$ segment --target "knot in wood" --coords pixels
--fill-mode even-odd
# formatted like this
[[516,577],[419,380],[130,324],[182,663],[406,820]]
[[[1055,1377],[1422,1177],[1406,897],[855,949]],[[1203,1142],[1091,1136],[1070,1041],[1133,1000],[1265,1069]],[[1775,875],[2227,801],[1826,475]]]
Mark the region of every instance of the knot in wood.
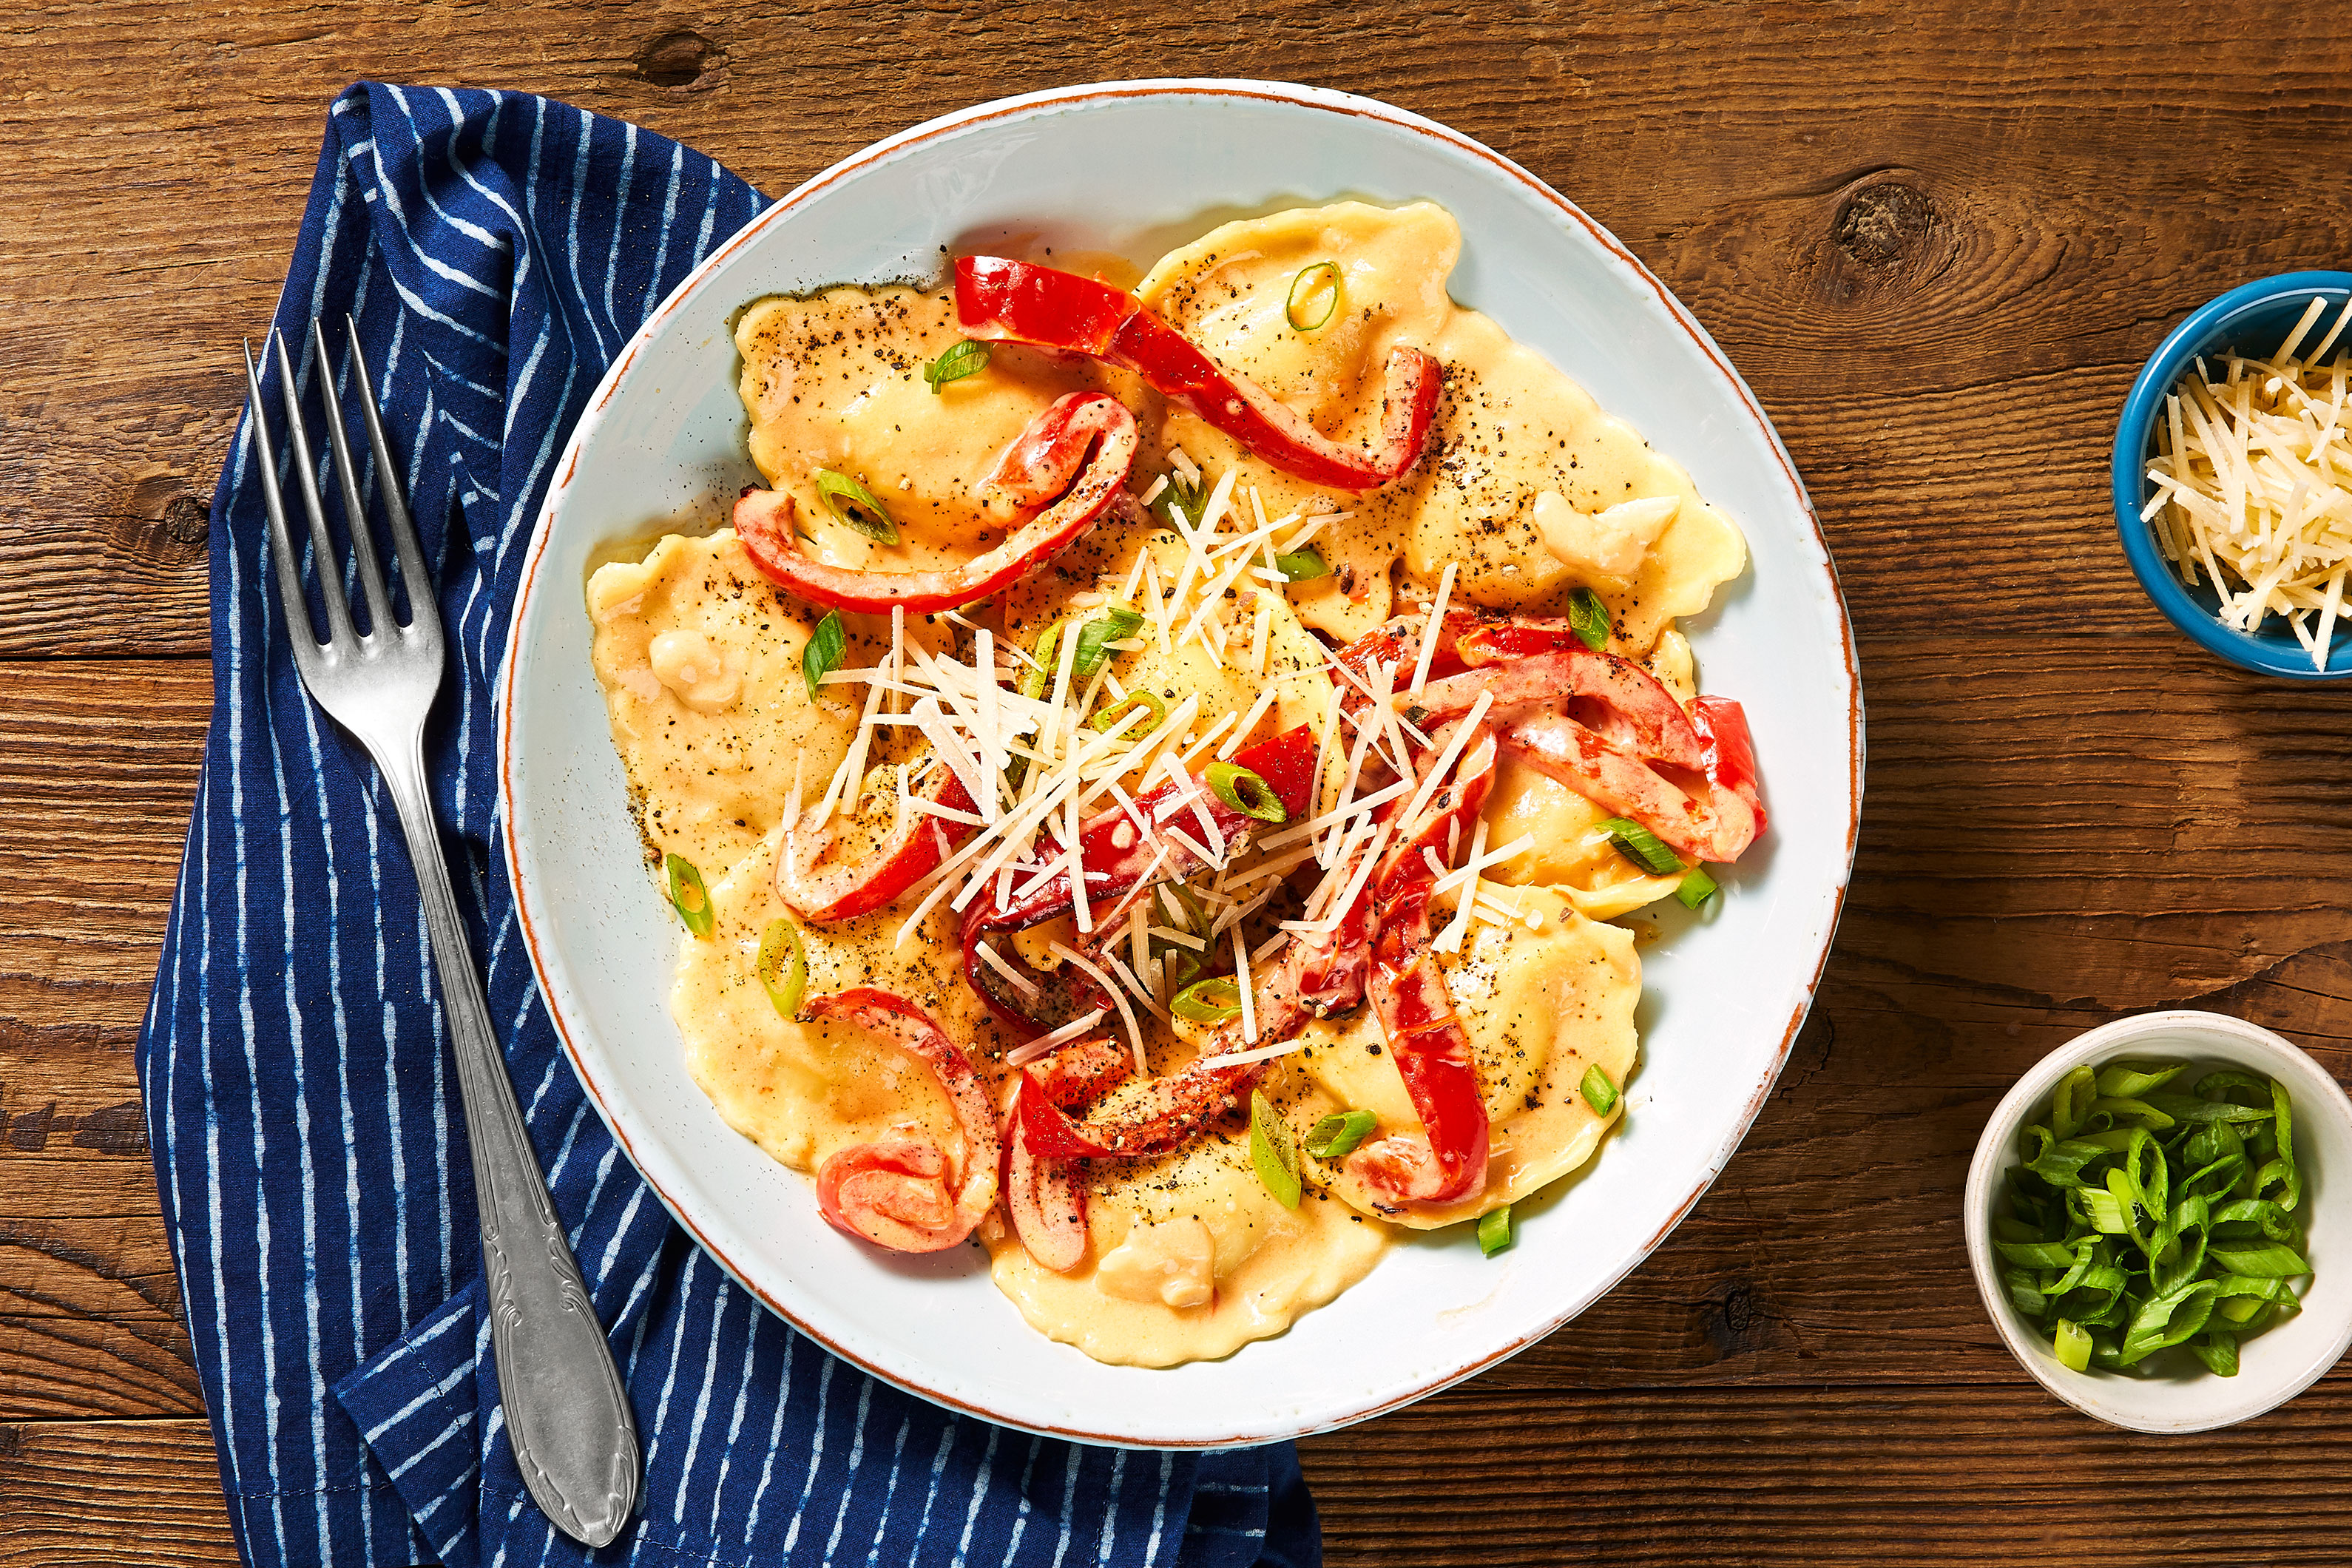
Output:
[[1935,226],[1935,211],[1927,196],[1915,186],[1897,180],[1879,180],[1850,191],[1836,208],[1832,224],[1832,240],[1847,257],[1867,267],[1882,267],[1920,248]]
[[647,41],[634,58],[634,72],[643,80],[658,87],[698,90],[715,87],[725,79],[727,57],[722,47],[692,30],[679,29],[663,33]]
[[1705,1330],[1722,1359],[1766,1349],[1770,1338],[1772,1316],[1752,1287],[1743,1283],[1730,1286],[1720,1299],[1707,1301],[1702,1308]]

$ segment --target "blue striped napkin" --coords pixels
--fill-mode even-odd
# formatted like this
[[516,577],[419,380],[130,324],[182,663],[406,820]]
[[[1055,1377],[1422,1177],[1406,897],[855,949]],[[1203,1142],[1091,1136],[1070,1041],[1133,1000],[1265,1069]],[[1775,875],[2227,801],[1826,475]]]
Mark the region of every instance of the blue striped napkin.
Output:
[[[311,317],[356,316],[392,426],[452,637],[455,667],[426,743],[454,870],[535,1143],[632,1392],[648,1467],[641,1516],[600,1563],[1224,1565],[1318,1563],[1315,1514],[1289,1446],[1200,1456],[1075,1447],[954,1416],[841,1363],[757,1305],[683,1236],[619,1152],[563,1061],[520,942],[497,837],[490,689],[526,542],[561,444],[613,355],[672,286],[764,205],[758,193],[709,160],[651,133],[534,96],[362,84],[337,99],[275,324],[299,345]],[[214,502],[210,554],[216,702],[186,855],[139,1057],[152,1142],[234,1528],[248,1564],[546,1564],[588,1560],[529,1503],[503,1433],[479,1291],[471,1181],[412,877],[373,770],[303,696],[265,564],[265,525],[250,448],[241,430]],[[303,358],[297,388],[314,400],[320,366]],[[339,356],[323,368],[348,395],[352,366]]]

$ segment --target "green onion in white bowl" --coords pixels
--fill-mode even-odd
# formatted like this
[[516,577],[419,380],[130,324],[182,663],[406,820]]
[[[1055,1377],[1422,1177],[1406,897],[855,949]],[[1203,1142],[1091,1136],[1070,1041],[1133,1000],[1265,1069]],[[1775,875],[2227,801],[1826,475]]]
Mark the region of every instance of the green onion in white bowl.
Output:
[[[2119,1020],[2062,1046],[2021,1079],[1990,1116],[1979,1142],[1963,1200],[1968,1250],[1985,1307],[2008,1350],[2046,1388],[2080,1410],[2116,1426],[2158,1434],[2208,1430],[2260,1415],[2292,1397],[2336,1363],[2352,1342],[2351,1104],[2326,1068],[2277,1034],[2220,1014],[2170,1011]],[[2275,1125],[2276,1103],[2259,1107],[2246,1083],[2274,1083],[2289,1101],[2295,1205],[2279,1205],[2290,1179],[2273,1144],[2244,1131]],[[2231,1127],[2244,1155],[2260,1154],[2244,1173],[2227,1168],[2226,1136],[2203,1139],[2193,1170],[2182,1128],[2193,1121]],[[2174,1187],[2199,1187],[2204,1215],[2185,1212]],[[2237,1206],[2256,1201],[2238,1187],[2260,1188],[2278,1214]],[[2263,1217],[2294,1230],[2291,1244],[2264,1235]],[[2211,1215],[2231,1212],[2217,1243]]]

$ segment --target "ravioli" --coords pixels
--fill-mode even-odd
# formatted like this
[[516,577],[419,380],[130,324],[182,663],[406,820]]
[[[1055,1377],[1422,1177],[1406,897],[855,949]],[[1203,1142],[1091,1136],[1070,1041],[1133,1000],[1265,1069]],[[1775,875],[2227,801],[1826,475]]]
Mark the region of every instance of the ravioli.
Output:
[[[1486,315],[1454,305],[1444,287],[1461,253],[1460,228],[1449,213],[1428,202],[1391,210],[1351,202],[1227,224],[1160,259],[1136,291],[1141,300],[1232,370],[1251,375],[1334,438],[1367,439],[1380,415],[1383,365],[1393,346],[1423,347],[1446,365],[1447,386],[1430,457],[1402,480],[1366,498],[1327,492],[1354,515],[1328,531],[1335,576],[1297,596],[1302,620],[1345,642],[1391,617],[1394,566],[1430,584],[1454,563],[1455,593],[1467,602],[1502,609],[1540,608],[1580,583],[1595,588],[1610,605],[1621,650],[1644,655],[1673,619],[1704,610],[1715,588],[1744,569],[1745,545],[1735,524],[1698,496],[1687,475],[1536,353],[1515,343]],[[1680,507],[1630,584],[1578,573],[1547,549],[1534,512],[1546,491],[1587,513],[1634,498],[1673,497]],[[1260,462],[1192,414],[1170,416],[1162,437],[1207,468],[1234,466],[1286,510],[1319,493]],[[1285,314],[1292,281],[1304,268],[1328,260],[1341,270],[1340,298],[1329,323],[1311,332],[1294,331]]]
[[[1631,931],[1585,918],[1559,889],[1480,883],[1481,896],[1523,911],[1541,923],[1475,926],[1459,955],[1441,952],[1437,959],[1472,1044],[1490,1121],[1490,1154],[1485,1191],[1455,1204],[1391,1213],[1354,1174],[1335,1163],[1314,1162],[1320,1182],[1351,1205],[1420,1230],[1457,1223],[1528,1196],[1584,1163],[1622,1109],[1622,1098],[1606,1117],[1596,1113],[1578,1090],[1588,1068],[1599,1066],[1621,1089],[1633,1072],[1637,1051],[1633,1016],[1640,993],[1640,967]],[[1384,1052],[1379,1025],[1367,1009],[1344,1021],[1319,1021],[1307,1026],[1297,1062],[1330,1103],[1374,1110],[1384,1130],[1418,1126],[1410,1100]]]
[[[1682,473],[1554,367],[1446,295],[1462,236],[1442,208],[1342,203],[1225,225],[1159,260],[1136,292],[1231,371],[1251,375],[1335,441],[1370,444],[1390,349],[1421,347],[1447,368],[1434,445],[1404,479],[1365,496],[1314,488],[1276,471],[1126,374],[1083,359],[997,343],[980,372],[933,386],[925,368],[962,340],[950,291],[896,285],[753,301],[737,322],[750,454],[769,485],[793,496],[803,547],[824,562],[887,572],[959,563],[1003,540],[1011,518],[985,503],[981,482],[1034,417],[1067,393],[1108,390],[1138,416],[1142,448],[1129,479],[1139,499],[1162,473],[1226,479],[1232,516],[1311,541],[1331,571],[1289,582],[1269,542],[1181,626],[1143,623],[1108,648],[1071,718],[1077,727],[1141,694],[1192,718],[1168,744],[1206,761],[1305,725],[1317,736],[1339,729],[1328,652],[1449,584],[1455,603],[1556,614],[1570,588],[1599,591],[1614,616],[1613,641],[1687,704],[1696,689],[1689,644],[1675,627],[1745,565],[1739,532]],[[1304,1201],[1286,1209],[1253,1167],[1245,1117],[1230,1116],[1171,1155],[1078,1165],[1088,1200],[1086,1257],[1066,1274],[1044,1268],[999,1216],[975,1233],[997,1284],[1035,1330],[1101,1361],[1151,1368],[1233,1354],[1364,1279],[1399,1235],[1457,1223],[1531,1196],[1590,1160],[1623,1107],[1598,1115],[1578,1090],[1594,1066],[1622,1089],[1636,1070],[1641,969],[1631,932],[1607,921],[1673,890],[1615,849],[1600,806],[1507,757],[1482,813],[1489,846],[1528,840],[1473,885],[1481,915],[1437,962],[1469,1037],[1492,1131],[1486,1188],[1459,1203],[1395,1211],[1339,1163],[1303,1155]],[[821,614],[774,589],[730,529],[600,568],[587,585],[595,665],[650,858],[679,854],[701,869],[712,903],[709,937],[682,936],[671,1001],[692,1077],[729,1125],[791,1168],[814,1173],[835,1153],[916,1129],[966,1159],[946,1091],[917,1058],[853,1026],[782,1017],[756,972],[761,934],[790,913],[775,890],[790,801],[815,799],[857,742],[868,769],[850,788],[886,805],[929,745],[898,696],[859,743],[866,676],[895,647],[887,618],[844,616],[843,671],[812,698],[802,668]],[[1012,689],[1047,630],[1203,577],[1203,554],[1163,513],[1113,515],[994,600],[903,626],[905,657],[958,658],[988,626]],[[995,1105],[1007,1104],[1015,1040],[964,979],[955,910],[918,885],[887,910],[801,931],[812,997],[861,984],[896,992],[930,1015],[970,1058]],[[1371,1110],[1384,1135],[1419,1125],[1370,1007],[1309,1025],[1257,1083],[1297,1141],[1333,1110]],[[1265,879],[1250,871],[1283,850],[1255,846],[1226,874],[1276,898],[1244,945],[1257,945],[1321,870],[1293,836]],[[883,502],[901,538],[884,544],[832,514],[815,484],[821,470],[853,479]],[[1302,331],[1284,313],[1293,278],[1328,259],[1342,279],[1330,320]],[[1180,1070],[1205,1034],[1141,1017],[1153,1073]],[[1012,950],[1044,969],[1078,932],[1068,916],[1020,934]],[[1346,742],[1324,746],[1316,811],[1336,809],[1349,771]],[[1453,921],[1457,892],[1432,904],[1438,928]]]

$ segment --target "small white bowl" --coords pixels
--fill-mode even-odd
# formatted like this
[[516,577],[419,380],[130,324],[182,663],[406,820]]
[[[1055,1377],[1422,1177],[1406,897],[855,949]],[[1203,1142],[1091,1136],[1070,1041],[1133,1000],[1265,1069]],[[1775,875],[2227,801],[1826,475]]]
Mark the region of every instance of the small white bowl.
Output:
[[[2094,1029],[2049,1055],[2016,1083],[1996,1109],[1979,1138],[1965,1189],[1967,1247],[1986,1309],[2017,1362],[2052,1393],[2084,1413],[2119,1427],[2155,1434],[2184,1434],[2220,1428],[2267,1412],[2298,1394],[2336,1363],[2352,1343],[2352,1103],[2330,1073],[2297,1047],[2271,1031],[2224,1015],[2187,1010],[2138,1015]],[[2292,1099],[2294,1149],[2304,1179],[2301,1208],[2315,1272],[2298,1314],[2242,1343],[2239,1373],[2225,1379],[2195,1368],[2171,1376],[2071,1371],[2057,1361],[2050,1342],[2010,1303],[1991,1244],[1990,1221],[2009,1169],[2017,1164],[2019,1130],[2045,1107],[2061,1079],[2077,1067],[2118,1058],[2225,1064],[2279,1080]]]

